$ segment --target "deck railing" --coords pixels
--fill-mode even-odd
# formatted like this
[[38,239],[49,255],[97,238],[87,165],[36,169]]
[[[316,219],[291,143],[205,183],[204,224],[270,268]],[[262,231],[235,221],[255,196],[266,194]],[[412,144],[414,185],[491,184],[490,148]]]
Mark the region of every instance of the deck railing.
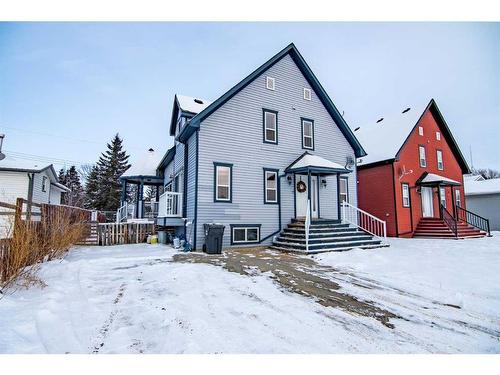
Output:
[[159,200],[158,213],[158,217],[182,217],[182,193],[165,191],[160,197]]
[[455,206],[456,220],[459,221],[465,222],[468,224],[485,232],[490,236],[491,236],[489,220],[459,206]]
[[135,204],[130,204],[126,201],[117,211],[116,218],[116,222],[120,223],[121,222],[125,221],[129,218],[133,218],[135,213]]
[[342,222],[351,224],[374,236],[386,241],[387,235],[386,222],[372,215],[367,212],[362,210],[357,207],[350,204],[344,201],[341,205],[341,214]]

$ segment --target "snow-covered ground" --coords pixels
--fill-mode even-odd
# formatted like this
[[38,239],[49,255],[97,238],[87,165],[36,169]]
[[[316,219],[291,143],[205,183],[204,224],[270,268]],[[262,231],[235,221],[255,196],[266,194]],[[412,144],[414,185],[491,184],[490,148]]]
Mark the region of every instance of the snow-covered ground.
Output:
[[171,261],[176,250],[160,245],[129,245],[109,247],[81,247],[72,250],[65,259],[46,263],[41,268],[40,276],[47,285],[43,288],[35,287],[2,296],[0,300],[0,353],[319,353],[500,352],[500,232],[493,238],[452,241],[391,239],[391,248],[322,254],[313,257],[319,264],[315,272],[338,283],[341,292],[360,298],[397,314],[402,318],[391,319],[394,329],[389,328],[376,319],[325,306],[311,298],[282,287],[271,272],[262,273],[257,270],[247,275],[229,271],[222,266]]

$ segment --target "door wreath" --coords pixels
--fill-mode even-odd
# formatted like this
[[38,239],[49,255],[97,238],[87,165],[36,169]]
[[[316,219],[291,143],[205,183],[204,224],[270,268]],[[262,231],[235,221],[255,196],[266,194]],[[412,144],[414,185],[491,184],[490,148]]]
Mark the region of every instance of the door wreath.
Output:
[[306,184],[304,183],[306,182],[300,181],[298,182],[297,183],[297,191],[300,193],[306,192],[307,188]]

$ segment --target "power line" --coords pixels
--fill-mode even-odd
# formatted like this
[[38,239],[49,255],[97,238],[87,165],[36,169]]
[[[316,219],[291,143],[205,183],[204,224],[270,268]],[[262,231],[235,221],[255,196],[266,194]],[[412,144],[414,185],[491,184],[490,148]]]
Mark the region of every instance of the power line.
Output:
[[5,154],[12,157],[27,160],[44,162],[56,164],[72,164],[81,165],[88,164],[92,164],[94,163],[65,159],[38,155],[19,152],[13,151],[5,150]]

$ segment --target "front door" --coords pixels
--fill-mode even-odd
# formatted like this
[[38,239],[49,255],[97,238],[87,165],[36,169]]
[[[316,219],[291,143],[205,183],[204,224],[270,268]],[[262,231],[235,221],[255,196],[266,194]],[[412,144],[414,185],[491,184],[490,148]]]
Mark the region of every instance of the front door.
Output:
[[[296,200],[296,217],[305,217],[307,212],[308,192],[309,187],[307,175],[297,175],[296,178],[295,194]],[[318,194],[318,176],[311,176],[311,218],[318,218],[319,205]]]
[[433,189],[430,187],[422,187],[421,189],[422,209],[422,213],[423,217],[432,217],[434,216],[433,211]]

